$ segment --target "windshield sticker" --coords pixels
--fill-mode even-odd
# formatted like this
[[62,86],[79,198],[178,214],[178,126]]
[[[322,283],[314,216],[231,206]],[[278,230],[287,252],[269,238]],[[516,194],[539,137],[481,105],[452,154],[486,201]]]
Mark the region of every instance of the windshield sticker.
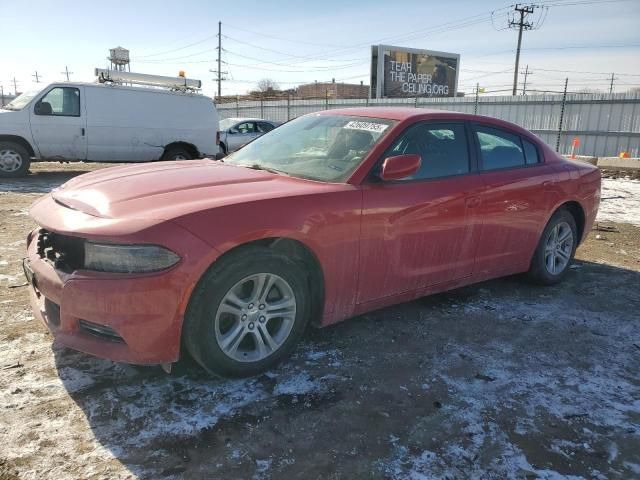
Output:
[[371,122],[359,121],[349,121],[343,128],[347,129],[360,130],[378,133],[382,133],[385,129],[389,128],[387,124],[375,123]]

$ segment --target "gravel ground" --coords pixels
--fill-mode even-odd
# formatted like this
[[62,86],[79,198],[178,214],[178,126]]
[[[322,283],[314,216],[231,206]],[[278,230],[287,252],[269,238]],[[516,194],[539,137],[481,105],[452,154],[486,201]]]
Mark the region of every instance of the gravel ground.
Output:
[[640,181],[606,178],[599,227],[579,250],[567,280],[557,287],[535,287],[516,277],[492,281],[367,314],[327,329],[310,331],[292,359],[279,368],[258,378],[232,381],[212,379],[187,362],[169,377],[158,368],[141,368],[99,360],[52,344],[51,335],[31,316],[20,266],[26,232],[33,226],[26,209],[40,195],[74,175],[106,165],[35,164],[28,179],[0,181],[0,480],[29,479],[211,478],[486,479],[623,479],[640,478],[640,225]]

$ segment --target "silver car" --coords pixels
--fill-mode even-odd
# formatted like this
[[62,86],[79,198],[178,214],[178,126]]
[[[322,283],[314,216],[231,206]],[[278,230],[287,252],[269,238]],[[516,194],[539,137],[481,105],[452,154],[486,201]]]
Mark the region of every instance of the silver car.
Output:
[[279,125],[279,123],[261,119],[253,118],[228,118],[220,121],[219,143],[222,155],[225,155],[236,150],[260,136],[272,130]]

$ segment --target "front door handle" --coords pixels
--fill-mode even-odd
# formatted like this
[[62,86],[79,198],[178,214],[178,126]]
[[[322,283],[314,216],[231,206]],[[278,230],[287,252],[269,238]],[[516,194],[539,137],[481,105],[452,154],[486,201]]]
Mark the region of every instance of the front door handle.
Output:
[[85,129],[83,126],[81,129],[81,136],[83,136],[84,138],[85,134]]
[[466,206],[469,208],[474,208],[480,205],[481,202],[480,197],[474,196],[466,199]]
[[555,182],[552,180],[546,180],[548,181],[544,181],[542,185],[544,190],[549,190],[553,187]]

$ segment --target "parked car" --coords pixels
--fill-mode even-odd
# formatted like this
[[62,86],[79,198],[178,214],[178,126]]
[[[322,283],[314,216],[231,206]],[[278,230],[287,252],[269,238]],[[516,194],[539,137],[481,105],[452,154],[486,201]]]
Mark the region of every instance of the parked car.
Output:
[[219,142],[221,153],[225,155],[234,151],[277,127],[279,123],[261,119],[251,118],[227,118],[220,121]]
[[27,174],[31,160],[142,162],[157,160],[193,159],[217,154],[216,135],[218,128],[218,114],[212,99],[199,94],[158,89],[91,83],[53,83],[38,91],[24,93],[0,109],[0,177],[15,177]]
[[386,306],[492,278],[525,272],[538,283],[553,285],[566,275],[576,248],[591,229],[600,200],[600,173],[590,164],[565,160],[527,130],[498,119],[452,112],[401,108],[361,108],[324,111],[296,118],[219,162],[207,160],[165,165],[143,165],[105,169],[77,177],[35,202],[29,212],[39,226],[27,237],[28,255],[24,264],[34,311],[60,343],[77,350],[117,361],[168,366],[179,359],[182,345],[207,370],[223,376],[246,376],[262,372],[289,355],[308,325],[324,326]]

